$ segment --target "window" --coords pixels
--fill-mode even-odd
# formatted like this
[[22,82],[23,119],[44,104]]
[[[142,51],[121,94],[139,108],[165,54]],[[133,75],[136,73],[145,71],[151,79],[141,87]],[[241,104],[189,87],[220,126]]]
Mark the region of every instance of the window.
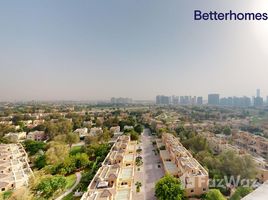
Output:
[[5,188],[2,188],[1,191],[5,191]]
[[203,187],[203,191],[206,191],[208,189],[204,188]]
[[192,193],[195,191],[192,189],[191,192]]

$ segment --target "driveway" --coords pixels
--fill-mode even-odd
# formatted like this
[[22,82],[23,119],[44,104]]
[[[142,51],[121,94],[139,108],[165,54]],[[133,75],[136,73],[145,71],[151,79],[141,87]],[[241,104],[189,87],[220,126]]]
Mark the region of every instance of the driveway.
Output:
[[[155,184],[158,180],[164,176],[164,170],[158,153],[156,156],[153,150],[155,149],[153,145],[152,144],[152,136],[150,136],[150,131],[149,129],[145,129],[142,136],[142,146],[143,150],[142,153],[143,159],[144,165],[143,163],[144,173],[143,179],[144,179],[143,183],[144,183],[143,187],[144,191],[144,199],[147,200],[152,200],[156,199],[154,195],[155,191],[154,190]],[[162,168],[158,168],[158,165],[162,166],[160,167]]]

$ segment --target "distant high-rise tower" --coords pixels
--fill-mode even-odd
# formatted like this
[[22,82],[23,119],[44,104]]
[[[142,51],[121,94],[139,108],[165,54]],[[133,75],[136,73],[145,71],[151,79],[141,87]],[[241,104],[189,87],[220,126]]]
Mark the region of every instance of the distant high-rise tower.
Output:
[[260,97],[260,89],[257,89],[257,93],[256,91],[257,97]]
[[208,97],[208,104],[211,105],[219,105],[219,94],[209,94]]
[[202,96],[198,96],[200,97],[197,97],[197,105],[202,105],[203,104],[203,100]]
[[158,104],[167,105],[171,103],[171,98],[169,96],[159,95],[157,96],[156,97],[156,104]]

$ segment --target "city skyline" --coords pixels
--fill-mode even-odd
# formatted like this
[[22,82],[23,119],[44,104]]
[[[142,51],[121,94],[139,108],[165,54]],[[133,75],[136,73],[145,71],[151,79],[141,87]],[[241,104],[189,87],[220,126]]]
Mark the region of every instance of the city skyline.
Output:
[[222,1],[212,2],[207,0],[200,2],[191,0],[186,2],[174,1],[167,3],[159,0],[155,1],[115,2],[87,1],[56,1],[36,2],[32,0],[26,1],[6,1],[0,3],[1,18],[0,47],[0,75],[0,101],[63,100],[108,100],[112,97],[127,97],[144,100],[154,100],[156,94],[177,95],[193,95],[206,97],[208,93],[218,93],[224,96],[254,96],[256,88],[260,88],[262,97],[268,96],[267,73],[268,53],[268,26],[266,22],[203,22],[193,20],[193,9],[207,10],[209,8],[220,11],[236,10],[241,12],[250,10],[260,12],[268,9],[268,4],[263,1]]

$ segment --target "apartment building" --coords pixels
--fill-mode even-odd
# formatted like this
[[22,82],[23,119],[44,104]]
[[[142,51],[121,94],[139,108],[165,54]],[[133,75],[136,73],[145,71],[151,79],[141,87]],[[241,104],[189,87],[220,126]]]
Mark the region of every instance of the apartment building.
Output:
[[188,197],[197,196],[201,195],[207,192],[209,188],[209,180],[208,173],[198,162],[190,153],[180,142],[178,138],[168,133],[162,134],[162,139],[156,139],[157,146],[160,151],[160,156],[164,166],[165,172],[170,174],[180,179],[183,185],[185,190]]
[[19,144],[0,144],[0,189],[1,191],[5,191],[13,189],[16,189],[22,186],[28,185],[28,181],[29,177],[32,173],[32,171],[28,163],[28,159],[27,154],[24,149],[22,145],[18,143]]
[[137,141],[131,141],[129,136],[124,135],[119,137],[112,147],[109,153],[103,162],[101,167],[99,169],[89,185],[87,192],[85,192],[81,199],[82,200],[131,200],[133,191],[132,192],[134,178],[135,168]]
[[260,156],[266,158],[268,157],[268,139],[265,138],[260,136],[254,135],[250,133],[241,131],[237,131],[239,132],[234,133],[232,137],[235,144],[236,145],[243,149],[244,149],[251,153],[251,154]]

